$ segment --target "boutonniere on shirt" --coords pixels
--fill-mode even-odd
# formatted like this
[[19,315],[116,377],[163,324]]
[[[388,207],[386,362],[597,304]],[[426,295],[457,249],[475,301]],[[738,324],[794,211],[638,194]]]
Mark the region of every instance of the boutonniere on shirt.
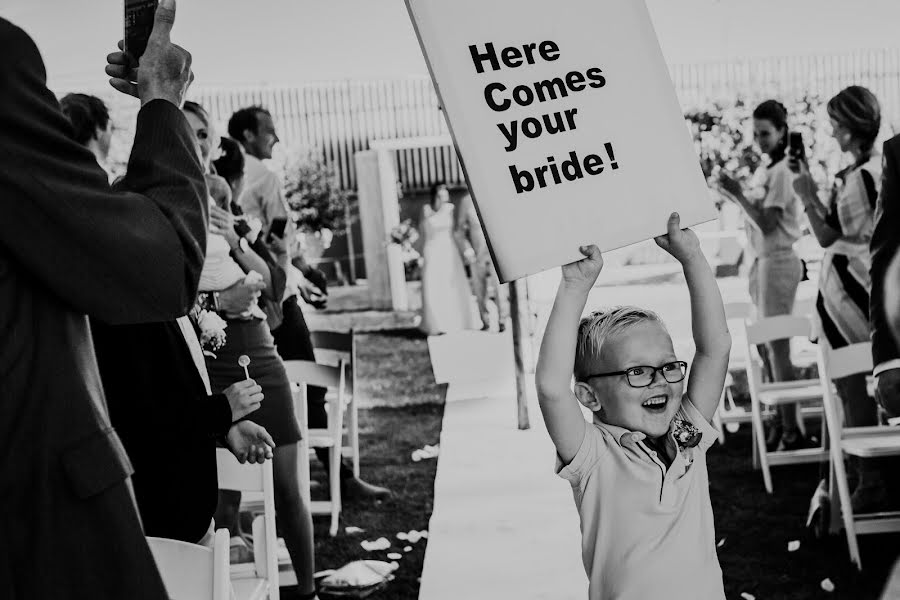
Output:
[[673,434],[676,441],[682,450],[694,447],[698,445],[701,439],[702,435],[698,428],[688,421],[679,417],[675,417],[673,424]]
[[197,325],[199,329],[199,338],[204,355],[216,358],[215,352],[224,346],[226,342],[226,336],[225,329],[228,325],[219,315],[214,312],[204,310],[200,310],[197,319]]

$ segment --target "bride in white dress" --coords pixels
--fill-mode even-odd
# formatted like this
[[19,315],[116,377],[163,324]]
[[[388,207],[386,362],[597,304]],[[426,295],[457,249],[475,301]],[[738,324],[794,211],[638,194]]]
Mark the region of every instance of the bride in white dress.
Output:
[[471,288],[465,272],[459,248],[453,235],[454,217],[454,205],[449,202],[449,193],[445,185],[439,184],[433,187],[431,203],[424,206],[420,227],[424,241],[422,278],[423,313],[420,329],[428,335],[454,332],[466,329],[478,329],[480,326],[471,307]]

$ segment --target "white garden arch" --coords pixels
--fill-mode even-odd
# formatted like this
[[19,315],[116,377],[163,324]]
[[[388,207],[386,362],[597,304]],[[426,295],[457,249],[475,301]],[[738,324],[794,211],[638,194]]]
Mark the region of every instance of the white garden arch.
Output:
[[398,182],[393,152],[409,149],[454,146],[450,136],[432,136],[428,137],[404,138],[371,141],[369,150],[356,152],[354,156],[357,178],[359,207],[365,267],[372,309],[378,310],[406,311],[410,309],[404,269],[399,246],[387,242],[390,232],[399,222]]

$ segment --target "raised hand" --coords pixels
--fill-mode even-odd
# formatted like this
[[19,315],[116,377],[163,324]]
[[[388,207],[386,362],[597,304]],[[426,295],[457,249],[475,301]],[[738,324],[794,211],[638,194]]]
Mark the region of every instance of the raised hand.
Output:
[[690,229],[686,228],[684,229],[680,228],[680,215],[676,212],[670,215],[667,224],[667,234],[654,238],[657,245],[678,260],[682,264],[695,258],[702,255],[699,240],[694,232]]
[[579,247],[579,251],[586,257],[582,259],[568,264],[562,267],[562,284],[570,288],[584,289],[587,290],[591,289],[603,267],[603,259],[599,248],[595,245]]
[[804,161],[798,161],[799,170],[798,174],[793,180],[793,188],[795,192],[800,198],[806,206],[810,200],[816,200],[818,196],[818,187],[811,175],[807,166]]
[[232,414],[232,421],[236,421],[253,412],[259,408],[264,398],[261,387],[252,379],[247,379],[236,382],[223,391],[230,405]]
[[268,432],[261,426],[251,421],[241,421],[232,425],[225,437],[226,446],[238,460],[242,464],[246,462],[255,463],[262,463],[272,458],[275,444]]
[[235,220],[233,214],[229,211],[223,209],[216,205],[210,205],[210,233],[221,235],[227,239],[232,249],[239,244],[240,238],[237,234],[234,227]]
[[139,98],[142,105],[154,99],[164,99],[180,107],[183,102],[187,89],[194,77],[191,68],[192,59],[190,53],[170,41],[170,33],[175,21],[176,4],[175,0],[161,0],[155,14],[154,25],[144,54],[141,58],[139,64],[122,51],[123,41],[118,44],[120,51],[108,54],[106,72],[111,77],[110,84],[120,92]]

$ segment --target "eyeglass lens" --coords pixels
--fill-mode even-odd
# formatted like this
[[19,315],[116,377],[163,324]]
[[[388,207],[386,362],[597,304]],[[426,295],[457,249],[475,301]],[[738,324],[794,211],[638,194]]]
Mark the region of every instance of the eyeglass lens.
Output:
[[651,384],[655,376],[656,371],[661,371],[664,378],[668,383],[675,383],[684,379],[685,375],[684,362],[672,362],[657,368],[647,366],[635,367],[627,371],[626,376],[630,385],[634,387],[645,387]]

